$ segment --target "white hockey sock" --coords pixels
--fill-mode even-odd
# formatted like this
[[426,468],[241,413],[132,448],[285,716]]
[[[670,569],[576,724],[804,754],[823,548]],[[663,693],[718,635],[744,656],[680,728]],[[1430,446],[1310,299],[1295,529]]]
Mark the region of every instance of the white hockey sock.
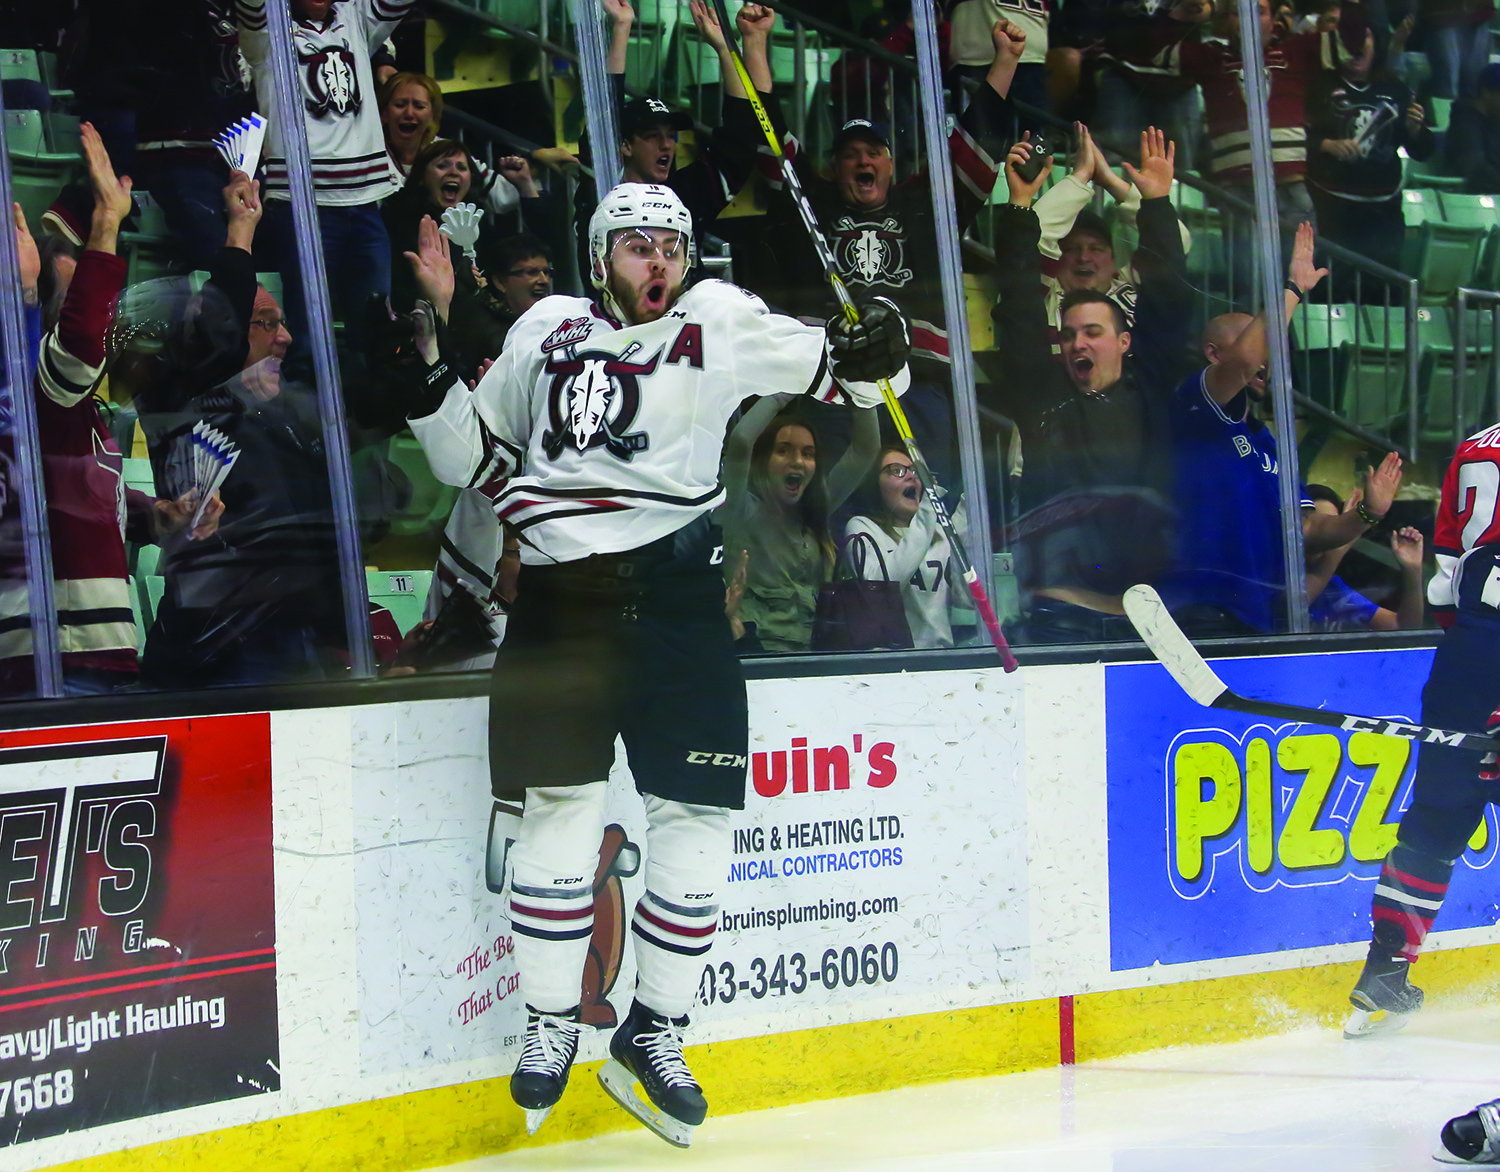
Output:
[[528,789],[517,841],[511,851],[512,869],[510,914],[521,992],[527,1004],[542,1012],[561,1013],[581,1004],[582,972],[593,928],[593,882],[604,825],[606,786],[605,781],[570,787],[543,787]]
[[694,1002],[705,957],[709,951],[718,920],[717,887],[722,881],[731,856],[730,812],[722,808],[673,802],[647,795],[644,802],[648,819],[646,891],[636,907],[632,925],[638,974],[636,999],[655,1012],[674,1018],[688,1014]]

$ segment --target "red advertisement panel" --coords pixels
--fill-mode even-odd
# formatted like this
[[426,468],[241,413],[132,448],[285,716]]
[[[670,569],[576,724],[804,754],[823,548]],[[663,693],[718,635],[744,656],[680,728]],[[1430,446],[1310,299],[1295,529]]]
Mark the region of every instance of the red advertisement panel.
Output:
[[256,714],[0,733],[0,1147],[101,1124],[279,1089],[269,716]]

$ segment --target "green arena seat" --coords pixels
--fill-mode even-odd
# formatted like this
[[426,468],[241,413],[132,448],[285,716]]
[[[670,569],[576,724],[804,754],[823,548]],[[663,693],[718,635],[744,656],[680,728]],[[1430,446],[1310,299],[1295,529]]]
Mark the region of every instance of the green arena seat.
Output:
[[1351,422],[1383,431],[1406,412],[1407,365],[1404,355],[1378,347],[1366,345],[1349,345],[1346,352],[1337,407],[1338,412]]
[[432,570],[414,571],[372,571],[366,570],[368,596],[371,603],[383,606],[390,611],[403,635],[409,632],[422,618],[433,575]]
[[1421,282],[1421,300],[1430,303],[1448,301],[1459,287],[1471,286],[1478,271],[1489,234],[1489,229],[1427,220],[1419,228],[1413,275]]
[[[1423,439],[1435,442],[1451,442],[1455,434],[1455,395],[1458,390],[1456,354],[1424,353],[1419,372],[1419,395],[1420,429]],[[1487,396],[1492,355],[1472,355],[1468,357],[1458,408],[1462,415],[1465,435],[1476,425]]]

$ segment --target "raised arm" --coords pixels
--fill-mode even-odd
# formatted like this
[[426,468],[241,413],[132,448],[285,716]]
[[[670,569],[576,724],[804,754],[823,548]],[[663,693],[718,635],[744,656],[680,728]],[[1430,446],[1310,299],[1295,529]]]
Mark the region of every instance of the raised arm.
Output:
[[603,6],[612,23],[610,43],[607,52],[606,69],[609,74],[623,75],[626,69],[629,38],[634,20],[634,10],[629,0],[602,0]]
[[[1253,374],[1265,366],[1268,356],[1265,315],[1255,317],[1224,352],[1222,360],[1208,368],[1206,382],[1210,396],[1220,405],[1227,403],[1245,387]],[[1283,312],[1288,323],[1298,303],[1327,275],[1327,270],[1318,268],[1313,261],[1315,238],[1311,225],[1304,223],[1298,229],[1288,273],[1288,288],[1284,291]],[[1321,548],[1330,548],[1344,542],[1334,542]]]
[[723,451],[721,478],[728,502],[732,503],[741,499],[748,488],[752,453],[756,440],[782,408],[796,396],[792,394],[763,396],[742,414],[730,430]]
[[1378,466],[1369,472],[1364,490],[1356,489],[1351,495],[1344,512],[1336,515],[1304,512],[1302,524],[1305,545],[1308,555],[1313,556],[1351,543],[1384,518],[1399,491],[1403,476],[1401,457],[1392,451],[1386,455]]
[[878,452],[880,441],[879,417],[876,408],[854,408],[854,423],[851,441],[840,459],[830,471],[827,480],[828,507],[831,511],[840,507],[858,487]]

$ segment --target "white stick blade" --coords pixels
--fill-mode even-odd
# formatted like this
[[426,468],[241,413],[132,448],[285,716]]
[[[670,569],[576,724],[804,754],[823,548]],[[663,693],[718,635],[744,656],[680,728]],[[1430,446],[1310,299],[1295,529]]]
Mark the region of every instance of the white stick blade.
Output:
[[1190,698],[1201,705],[1210,706],[1228,690],[1171,617],[1158,593],[1150,585],[1138,584],[1127,590],[1123,597],[1123,606],[1127,615],[1142,639]]

